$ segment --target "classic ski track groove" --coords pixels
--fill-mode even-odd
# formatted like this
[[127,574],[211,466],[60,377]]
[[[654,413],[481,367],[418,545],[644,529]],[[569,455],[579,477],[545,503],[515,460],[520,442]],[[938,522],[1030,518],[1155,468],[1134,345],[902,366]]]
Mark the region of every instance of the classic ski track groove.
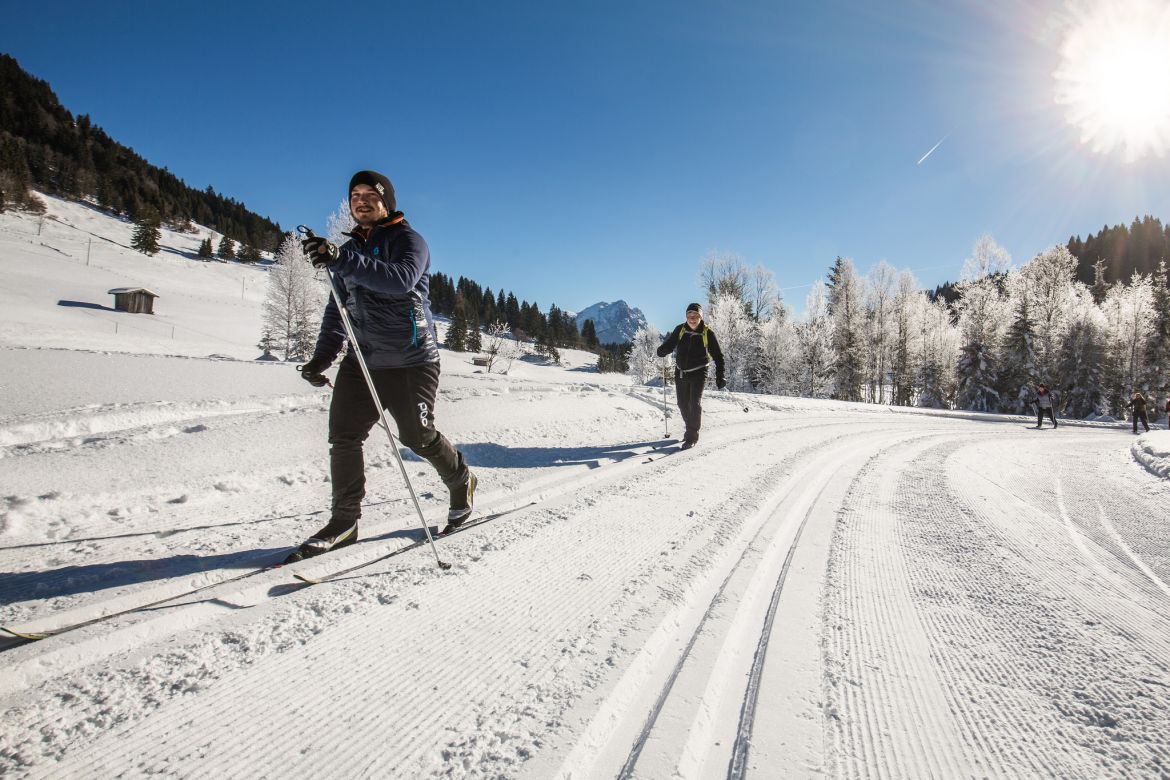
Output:
[[[329,588],[310,588],[306,606],[314,614],[333,617],[332,621],[318,628],[321,618],[303,621],[300,625],[283,620],[266,620],[263,615],[250,615],[247,610],[226,616],[221,631],[214,633],[227,643],[229,660],[232,648],[258,643],[269,650],[250,663],[276,665],[294,664],[291,668],[277,669],[275,679],[286,679],[288,675],[296,676],[303,661],[295,655],[280,651],[311,642],[324,641],[334,646],[348,648],[379,635],[379,630],[366,624],[368,617],[377,616],[380,622],[392,621],[394,636],[409,635],[412,625],[425,620],[424,610],[396,607],[400,599],[395,595],[379,607],[376,601],[387,599],[386,588],[394,591],[413,578],[417,584],[428,583],[441,595],[445,592],[459,589],[458,577],[443,577],[436,574],[434,567],[417,559],[410,568],[397,570],[390,580],[372,577],[339,582]],[[466,669],[466,680],[457,672],[452,676],[436,677],[435,659],[411,657],[406,649],[398,648],[406,655],[395,669],[395,677],[418,682],[421,690],[428,690],[439,682],[458,688],[458,699],[438,697],[431,705],[423,704],[412,710],[412,716],[421,722],[446,723],[451,711],[464,711],[468,705],[466,686],[478,678],[477,666],[450,659],[449,668]],[[559,533],[602,532],[558,522],[558,511],[567,516],[573,513],[567,510],[557,510],[555,504],[570,505],[576,502],[597,503],[582,488],[597,480],[586,479],[576,492],[563,495],[539,512],[544,515],[540,523],[530,524],[520,529],[527,535],[502,546],[494,545],[490,540],[508,535],[502,526],[486,527],[484,535],[488,540],[479,540],[486,554],[507,555],[509,549],[531,543],[535,533],[546,535],[549,530]],[[560,655],[553,652],[551,659],[546,655],[537,654],[527,665],[513,666],[510,674],[504,669],[496,670],[488,687],[493,691],[512,685],[523,691],[517,680],[532,676],[535,670],[544,669],[536,677],[536,685],[555,687],[556,666],[549,663]],[[230,682],[236,676],[230,668],[210,673],[209,683],[216,683],[209,692],[199,697],[200,707],[209,707],[208,713],[226,705],[221,696],[228,697],[227,701],[261,701],[265,691],[252,691],[252,695],[246,695]],[[493,619],[520,628],[541,617],[538,613],[539,597],[522,586],[509,589],[518,599],[501,615],[493,615]],[[252,732],[248,740],[271,752],[274,761],[280,761],[281,750],[296,750],[280,741],[282,737],[264,733],[265,718],[258,713],[246,723],[235,723],[233,728]],[[370,592],[371,611],[349,616],[331,614],[326,605],[335,601],[336,592],[357,588]],[[399,741],[385,745],[384,755],[398,756],[403,762],[420,761],[432,747],[415,745],[408,735]],[[153,730],[150,721],[139,725],[145,736],[139,737],[132,723],[118,729],[118,734],[134,743],[134,751],[154,752],[159,755],[155,737],[148,736]],[[686,469],[692,459],[672,457],[661,465],[639,470],[633,463],[629,470],[634,482],[654,482],[663,468]],[[352,681],[342,675],[332,700],[361,701],[367,694],[357,680]],[[577,625],[594,611],[597,598],[581,598],[578,608],[569,614],[553,616],[569,625]],[[146,685],[154,674],[167,678],[177,676],[186,652],[178,647],[166,669],[153,669],[142,676]],[[42,745],[37,749],[58,757],[65,752],[70,740],[66,738],[77,729],[58,724],[53,731],[62,735],[62,742]],[[503,632],[498,646],[471,648],[477,660],[513,651],[508,634]],[[599,562],[602,567],[585,584],[592,590],[598,589],[607,574],[611,579],[621,570],[616,559],[611,562]],[[619,577],[601,590],[603,604],[622,599],[621,595],[630,587]],[[85,758],[70,752],[70,759],[93,768],[102,766],[102,752],[96,744],[90,746]],[[179,706],[179,702],[165,698],[142,708],[143,712],[135,722],[149,714]],[[792,429],[790,420],[756,426],[767,430],[755,438],[762,438]],[[752,447],[752,441],[735,438],[738,431],[728,430],[725,437],[728,441],[717,446]],[[604,500],[620,499],[621,493],[633,490],[628,485],[615,492],[593,491]],[[110,736],[110,760],[119,755],[124,755],[120,740]],[[540,632],[541,636],[556,637],[564,634],[566,629],[546,626],[548,630]],[[469,609],[458,597],[447,592],[447,598],[459,609]],[[468,620],[484,620],[482,607],[475,607]],[[817,421],[807,427],[835,429],[840,426]],[[407,735],[412,732],[407,723],[398,723],[394,729]],[[250,688],[254,687],[245,674],[238,684]],[[468,563],[459,560],[456,571],[468,571]],[[343,769],[336,766],[325,768],[321,770],[336,773]],[[78,712],[84,722],[84,695]],[[480,738],[491,740],[492,730],[488,729]],[[352,768],[356,771],[375,771],[374,767]],[[322,708],[329,709],[332,702],[318,702]],[[240,632],[252,639],[233,639]],[[712,436],[705,446],[709,448],[718,437]],[[521,568],[516,573],[522,583],[525,579]],[[249,629],[248,624],[258,622],[261,627]],[[215,637],[209,636],[202,641],[210,644]],[[694,526],[696,531],[703,533],[702,524]],[[453,642],[458,657],[458,639]],[[538,510],[529,510],[525,515],[530,516]],[[132,657],[122,662],[132,665]],[[213,760],[207,769],[215,769]],[[405,596],[410,598],[412,587]]]
[[[774,626],[773,622],[789,567],[804,528],[815,511],[823,511],[822,498],[841,474],[856,473],[848,479],[851,485],[885,452],[939,436],[941,431],[917,431],[900,434],[906,438],[873,451],[868,439],[888,441],[889,431],[867,431],[843,446],[850,456],[837,457],[834,448],[813,456],[805,450],[793,455],[808,465],[806,469],[834,455],[837,464],[815,475],[813,489],[794,477],[787,478],[760,513],[757,530],[709,602],[706,612],[689,637],[617,776],[621,778],[638,777],[637,759],[646,747],[664,707],[673,706],[673,720],[693,722],[685,747],[667,736],[659,737],[653,753],[660,756],[689,756],[688,763],[675,766],[652,762],[645,776],[711,776],[720,769],[730,777],[743,777],[747,772],[756,703],[763,687],[762,678]],[[720,625],[708,626],[708,620],[725,602],[724,590],[736,575],[757,579],[767,597],[763,614],[740,601],[734,619],[724,618]],[[770,552],[785,562],[774,576],[760,557],[760,538],[769,533],[782,534],[783,515],[812,490],[816,492],[803,511],[789,543]],[[701,664],[691,672],[692,677],[708,677],[707,693],[699,702],[671,701],[670,692],[684,666]],[[752,630],[735,631],[737,621],[756,627],[755,650],[749,665],[741,658],[738,646],[731,638]],[[579,755],[561,767],[560,777],[605,774]],[[715,658],[692,659],[692,650],[702,634],[704,643],[720,645]],[[726,684],[741,677],[717,672],[731,667],[742,669],[746,682]],[[727,718],[714,716],[715,710],[739,716]],[[706,720],[706,729],[697,725]],[[852,462],[861,456],[861,464]]]
[[[1068,535],[1061,502],[1076,500],[1064,491],[1084,489],[1017,469],[983,478],[985,442],[949,442],[928,449],[899,474],[901,508],[891,526],[899,543],[886,545],[865,536],[880,531],[883,506],[867,506],[872,501],[888,502],[892,497],[878,485],[859,516],[869,519],[854,533],[845,521],[835,566],[851,578],[839,587],[830,617],[831,657],[844,668],[826,677],[826,691],[837,717],[830,721],[830,772],[843,777],[898,776],[956,776],[1075,775],[1093,763],[1110,773],[1165,767],[1170,753],[1156,734],[1170,728],[1165,715],[1170,696],[1149,703],[1149,692],[1111,691],[1131,667],[1166,679],[1170,661],[1167,630],[1151,636],[1129,636],[1126,626],[1148,625],[1150,616],[1133,591],[1124,593],[1078,566],[1084,541]],[[1134,710],[1129,717],[1152,721],[1147,744],[1140,749],[1112,743],[1105,727],[1113,709]],[[1037,626],[1011,619],[1014,589],[1050,592],[1050,624]],[[1109,684],[1091,684],[1078,696],[1079,684],[1056,683],[1072,669],[1092,669],[1114,655],[1128,658],[1110,662]],[[1097,642],[1068,628],[1088,618],[1118,639],[1098,650]],[[977,563],[978,571],[932,563],[932,559],[955,559],[972,543],[982,550],[961,558]],[[1049,735],[1055,730],[1069,735],[1049,752],[1047,739],[1028,740],[1028,733]],[[1020,509],[1005,517],[1002,502],[982,500],[989,489]],[[1010,646],[1010,651],[971,652],[988,642]],[[1039,488],[1049,507],[1037,507],[1027,500]],[[931,680],[948,681],[931,694],[921,686]],[[890,553],[867,566],[868,550]],[[853,615],[871,602],[886,609]],[[939,490],[911,490],[917,485],[938,485]],[[1093,518],[1093,512],[1078,511],[1076,517]],[[890,613],[894,605],[913,608]],[[885,630],[876,638],[865,630]],[[1060,460],[1048,450],[1042,457]],[[1042,562],[1032,562],[1042,548]]]

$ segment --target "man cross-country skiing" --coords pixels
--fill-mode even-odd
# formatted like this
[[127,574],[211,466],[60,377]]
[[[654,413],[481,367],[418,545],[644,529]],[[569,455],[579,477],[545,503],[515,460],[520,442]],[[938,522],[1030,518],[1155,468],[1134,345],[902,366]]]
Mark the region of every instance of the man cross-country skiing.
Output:
[[711,362],[715,363],[716,386],[722,390],[726,384],[724,376],[724,359],[714,332],[703,323],[701,305],[692,302],[686,309],[686,321],[675,328],[657,351],[658,357],[664,357],[673,350],[675,362],[676,399],[685,425],[682,449],[689,449],[697,443],[701,424],[701,398],[708,374],[707,370]]
[[[333,273],[339,298],[348,311],[358,344],[351,344],[338,372],[330,407],[329,434],[332,487],[332,515],[328,523],[300,546],[291,559],[309,557],[356,542],[365,488],[363,443],[380,416],[352,350],[360,348],[381,402],[397,425],[400,442],[431,464],[450,491],[447,531],[462,525],[471,514],[477,481],[460,452],[436,429],[434,411],[440,373],[440,363],[429,300],[429,248],[398,211],[391,181],[375,171],[362,171],[352,177],[349,187],[349,207],[357,226],[340,248],[321,237],[311,236],[302,242],[303,252],[316,268],[327,268]],[[313,357],[299,369],[303,378],[315,386],[324,386],[329,381],[322,373],[334,362],[347,339],[336,301],[332,295],[325,309]]]

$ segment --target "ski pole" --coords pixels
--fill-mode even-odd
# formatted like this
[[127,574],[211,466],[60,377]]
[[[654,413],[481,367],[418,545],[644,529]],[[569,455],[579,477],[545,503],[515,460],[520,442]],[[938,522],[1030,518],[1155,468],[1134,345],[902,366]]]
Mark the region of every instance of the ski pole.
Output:
[[669,438],[669,423],[667,403],[667,367],[665,363],[663,363],[663,399],[664,421],[664,438]]
[[[367,365],[357,340],[346,308],[343,304],[332,271],[325,268],[330,284],[331,294],[340,314],[352,351],[358,362],[379,415],[380,423],[390,440],[391,448],[409,492],[426,536],[439,567],[446,570],[451,568],[451,564],[440,559],[417,497],[409,478],[395,438],[391,431],[382,405]],[[296,231],[310,238],[315,237],[313,230],[301,224]]]
[[[738,405],[738,402],[734,399],[733,395],[730,390],[725,387],[724,392],[726,393],[728,398]],[[744,413],[748,413],[750,409],[746,405],[742,407]]]

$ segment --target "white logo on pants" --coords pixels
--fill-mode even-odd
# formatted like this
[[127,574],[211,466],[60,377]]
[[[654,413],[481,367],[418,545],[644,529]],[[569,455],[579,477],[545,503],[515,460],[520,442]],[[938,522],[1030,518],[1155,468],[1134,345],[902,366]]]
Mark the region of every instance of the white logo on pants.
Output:
[[425,428],[429,426],[429,412],[427,404],[421,401],[418,405],[420,412],[420,424]]

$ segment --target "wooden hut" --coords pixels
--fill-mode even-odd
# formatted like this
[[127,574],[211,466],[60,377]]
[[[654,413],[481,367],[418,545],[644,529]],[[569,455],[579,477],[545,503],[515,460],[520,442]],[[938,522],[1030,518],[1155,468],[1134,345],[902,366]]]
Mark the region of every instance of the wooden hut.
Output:
[[145,288],[138,287],[136,288],[115,288],[107,291],[115,296],[115,310],[132,313],[140,313],[153,314],[153,299],[161,296]]

